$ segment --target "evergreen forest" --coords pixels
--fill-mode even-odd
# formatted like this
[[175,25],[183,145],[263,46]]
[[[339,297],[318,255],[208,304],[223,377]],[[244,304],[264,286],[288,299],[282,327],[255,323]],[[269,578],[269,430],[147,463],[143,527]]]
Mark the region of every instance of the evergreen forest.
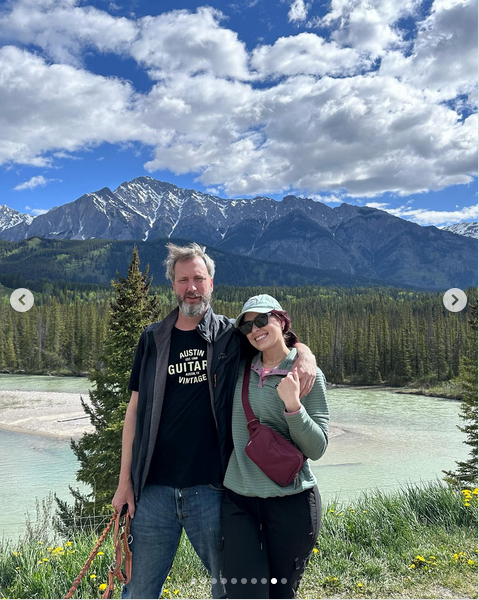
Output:
[[[477,304],[477,287],[465,290],[468,297],[468,308],[458,313],[451,313],[443,306],[441,293],[404,290],[390,287],[361,287],[311,286],[249,287],[219,286],[215,288],[212,304],[214,311],[234,318],[239,313],[245,300],[258,293],[268,293],[277,298],[291,316],[292,328],[316,356],[318,364],[330,383],[377,384],[400,386],[413,382],[436,383],[458,377],[462,358],[478,341],[468,325],[471,305]],[[19,313],[11,309],[9,301],[10,288],[0,287],[0,372],[86,376],[92,369],[101,368],[100,359],[104,345],[112,297],[111,288],[90,284],[44,283],[35,292],[35,304],[28,312]],[[177,305],[170,286],[151,286],[150,293],[157,297],[159,319],[163,317]]]

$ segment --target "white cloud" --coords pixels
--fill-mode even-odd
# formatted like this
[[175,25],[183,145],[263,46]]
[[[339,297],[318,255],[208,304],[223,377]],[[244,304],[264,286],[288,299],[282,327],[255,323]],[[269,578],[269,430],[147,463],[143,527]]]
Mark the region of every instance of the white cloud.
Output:
[[28,206],[25,206],[25,210],[29,211],[36,216],[44,214],[48,212],[48,209],[34,209]]
[[291,5],[288,14],[288,22],[302,22],[306,20],[308,12],[309,6],[305,4],[304,0],[294,0]]
[[218,188],[212,187],[208,187],[210,188],[206,188],[206,192],[209,194],[213,195],[218,196],[220,195],[220,191]]
[[477,0],[436,0],[432,6],[431,14],[420,24],[418,34],[411,55],[405,56],[399,52],[393,52],[384,58],[381,67],[381,74],[397,77],[419,89],[423,89],[433,102],[453,100],[460,94],[468,95],[468,101],[457,100],[459,113],[465,108],[477,108],[477,76],[471,76],[478,68],[477,48],[478,44],[477,21]]
[[320,202],[328,204],[342,204],[344,201],[344,199],[338,196],[332,195],[325,196],[321,195],[313,194],[309,196],[309,198],[316,202]]
[[[325,22],[334,28],[330,42],[311,32],[280,38],[270,45],[259,45],[249,53],[237,34],[226,26],[222,13],[206,6],[193,12],[179,10],[141,19],[116,17],[71,0],[19,0],[7,4],[0,16],[0,34],[15,44],[34,44],[43,55],[10,45],[0,48],[0,164],[52,165],[54,159],[107,142],[125,148],[148,145],[152,157],[144,166],[151,172],[167,169],[175,173],[194,173],[203,184],[233,196],[273,193],[296,189],[308,195],[320,194],[334,204],[339,196],[374,197],[388,191],[403,195],[470,182],[477,170],[477,113],[462,120],[458,115],[460,101],[444,104],[462,89],[471,96],[475,78],[471,50],[475,35],[467,28],[471,40],[459,39],[460,24],[473,19],[471,6],[476,0],[436,0],[430,16],[419,26],[420,32],[409,56],[403,53],[401,33],[394,27],[401,16],[414,14],[416,0],[399,3],[388,0],[333,0]],[[131,57],[153,78],[151,91],[138,93],[130,82],[94,74],[81,67],[85,54],[100,51]],[[375,34],[365,46],[355,26],[363,17],[388,29],[383,38]],[[369,51],[382,53],[381,69],[371,69]],[[343,36],[351,36],[352,47],[341,47]],[[442,53],[441,38],[445,47],[456,44],[446,56]],[[390,42],[398,39],[395,51],[388,50]],[[440,78],[440,60],[446,65]]]
[[16,186],[13,190],[20,191],[27,189],[33,189],[39,186],[45,187],[49,182],[57,181],[53,179],[47,179],[42,175],[39,176],[35,176],[31,177],[28,181],[23,182],[23,183]]
[[141,115],[133,110],[136,96],[130,84],[111,78],[101,77],[67,65],[50,65],[39,56],[12,46],[0,47],[0,118],[0,164],[11,162],[41,166],[49,166],[52,162],[47,152],[54,151],[73,152],[79,149],[105,142],[113,143],[148,138],[147,127],[141,123]]
[[114,16],[90,6],[80,6],[78,0],[19,0],[9,5],[0,15],[0,34],[5,41],[32,44],[41,48],[52,61],[82,67],[84,50],[91,48],[104,53],[109,52],[132,57],[139,63],[151,70],[151,75],[156,78],[173,75],[178,71],[189,73],[201,71],[210,71],[221,77],[248,78],[247,57],[244,43],[238,40],[237,32],[221,27],[223,16],[221,11],[208,7],[199,7],[195,13],[185,10],[176,10],[153,17],[149,16],[136,20]]
[[175,77],[178,72],[192,74],[205,71],[213,73],[219,77],[230,77],[242,80],[250,77],[247,65],[248,58],[244,43],[239,40],[236,32],[220,26],[223,16],[221,12],[209,7],[201,7],[194,13],[184,10],[177,10],[154,17],[146,17],[138,21],[139,30],[137,39],[131,44],[130,52],[134,59],[148,68],[152,77],[160,79],[167,75]]
[[413,209],[406,205],[396,208],[388,208],[389,204],[373,203],[367,203],[366,206],[380,208],[393,215],[416,223],[423,226],[448,226],[463,221],[467,221],[472,219],[477,220],[478,216],[478,206],[474,205],[457,210],[451,211],[446,211],[422,209]]
[[402,36],[396,25],[400,18],[413,14],[421,0],[403,0],[399,2],[395,0],[331,0],[331,10],[323,17],[312,19],[309,26],[333,27],[332,38],[342,45],[349,46],[361,51],[368,51],[374,56],[381,56],[388,48],[402,43]]
[[278,38],[273,45],[265,45],[259,46],[252,51],[251,65],[262,77],[273,76],[310,75],[325,76],[323,75],[342,76],[356,73],[369,64],[356,50],[349,48],[342,48],[335,42],[327,42],[321,37],[312,33],[304,32],[294,36]]
[[137,24],[123,17],[113,17],[108,13],[89,6],[78,6],[78,0],[22,0],[7,3],[0,13],[0,35],[6,43],[13,42],[36,45],[42,49],[52,61],[80,66],[82,62],[82,48],[92,46],[102,52],[112,51],[119,52],[125,51],[126,46],[132,42],[137,35]]
[[364,206],[375,208],[381,210],[387,210],[387,207],[390,205],[387,203],[381,203],[373,202],[369,202]]

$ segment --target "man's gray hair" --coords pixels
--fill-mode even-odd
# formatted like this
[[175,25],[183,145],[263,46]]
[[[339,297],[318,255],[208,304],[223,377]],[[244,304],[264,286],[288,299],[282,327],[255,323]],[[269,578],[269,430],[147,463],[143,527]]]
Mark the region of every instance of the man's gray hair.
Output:
[[175,266],[177,262],[184,262],[199,257],[204,260],[209,276],[213,278],[215,273],[215,264],[212,258],[206,254],[206,247],[203,247],[194,242],[189,245],[181,247],[171,243],[167,243],[168,254],[164,263],[166,267],[166,278],[174,282],[175,276]]

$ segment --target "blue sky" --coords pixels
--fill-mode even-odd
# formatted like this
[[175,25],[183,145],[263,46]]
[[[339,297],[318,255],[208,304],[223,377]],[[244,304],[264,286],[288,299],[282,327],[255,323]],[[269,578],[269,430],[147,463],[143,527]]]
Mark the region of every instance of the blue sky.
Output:
[[229,198],[267,195],[278,200],[290,193],[323,201],[333,208],[342,202],[374,206],[426,226],[477,220],[477,0],[331,0],[235,0],[231,2],[153,1],[10,0],[0,7],[0,202],[23,213],[38,214],[103,187],[114,189],[123,182],[144,175]]

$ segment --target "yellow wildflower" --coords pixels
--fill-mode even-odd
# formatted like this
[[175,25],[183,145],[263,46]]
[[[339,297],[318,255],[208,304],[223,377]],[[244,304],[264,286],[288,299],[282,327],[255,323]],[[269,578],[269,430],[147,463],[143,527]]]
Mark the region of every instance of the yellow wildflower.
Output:
[[167,580],[170,580],[172,578],[169,576],[167,576]]
[[43,558],[43,562],[49,562],[49,559],[47,558]]
[[18,556],[19,554],[19,552],[15,551],[13,552],[13,556]]
[[328,512],[333,513],[336,511],[334,509],[329,509],[331,510]]
[[39,545],[43,545],[43,541],[39,541],[38,543]]
[[179,592],[179,590],[174,590],[174,594],[177,595]]
[[363,587],[364,584],[362,582],[358,582],[357,586],[359,587]]
[[470,506],[470,503],[469,502],[465,502],[464,505],[465,506]]
[[68,541],[64,544],[67,546],[72,546],[72,542],[70,541]]
[[313,552],[316,554],[320,551],[315,547],[314,549],[313,547]]
[[96,574],[91,574],[90,577],[91,580],[96,579],[97,575],[96,577]]
[[97,556],[101,556],[105,554],[101,551],[100,550],[97,554]]
[[477,487],[473,490],[472,494],[477,495],[478,495],[478,489]]
[[169,593],[169,590],[168,589],[164,589],[163,592],[164,593]]
[[98,589],[99,589],[100,592],[102,592],[106,589],[107,585],[106,583],[101,583],[103,584],[100,584]]
[[474,561],[470,559],[468,560],[468,564],[474,564]]
[[409,568],[411,569],[415,569],[415,564],[414,563],[410,565]]
[[431,556],[429,557],[431,560],[435,560],[437,558],[435,556]]

